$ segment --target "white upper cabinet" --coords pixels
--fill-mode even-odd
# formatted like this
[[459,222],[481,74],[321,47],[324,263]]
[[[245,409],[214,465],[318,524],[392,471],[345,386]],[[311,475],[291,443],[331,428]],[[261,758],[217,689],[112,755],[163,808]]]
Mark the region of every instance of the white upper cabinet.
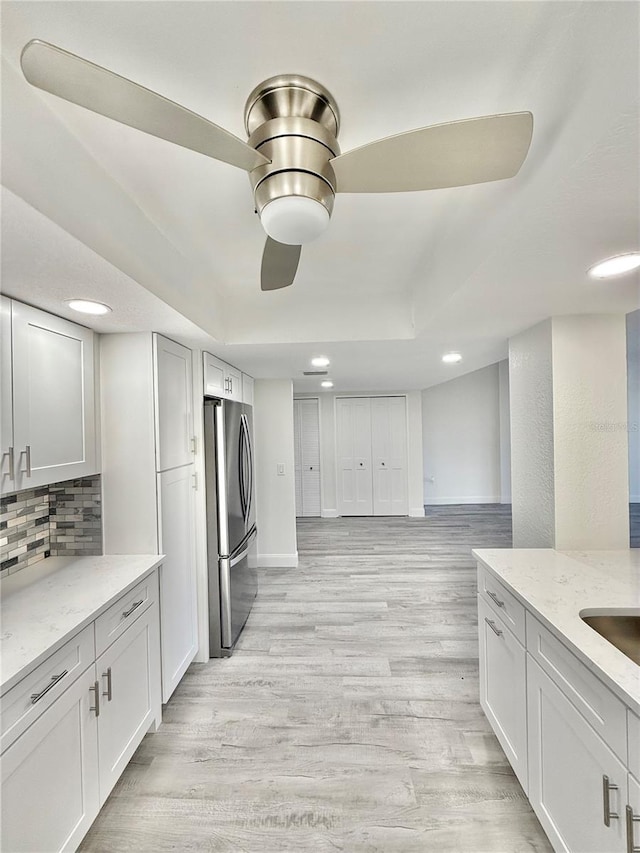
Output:
[[195,446],[193,430],[193,419],[192,354],[190,349],[154,333],[154,347],[156,394],[156,468],[158,472],[189,464],[193,461]]
[[11,301],[2,295],[0,299],[0,429],[1,479],[0,488],[2,492],[9,492],[15,490],[15,462],[13,432],[12,358],[11,353]]
[[[203,356],[204,362],[204,396],[250,402],[244,399],[245,376],[237,369],[211,354],[204,352]],[[247,392],[253,399],[253,387],[251,383],[251,388],[247,385]],[[251,379],[247,375],[246,379]]]
[[253,407],[254,395],[254,379],[246,374],[242,373],[242,402]]
[[93,331],[13,300],[11,305],[13,414],[13,434],[15,489],[23,489],[97,473],[97,464],[95,429],[94,376],[94,336]]

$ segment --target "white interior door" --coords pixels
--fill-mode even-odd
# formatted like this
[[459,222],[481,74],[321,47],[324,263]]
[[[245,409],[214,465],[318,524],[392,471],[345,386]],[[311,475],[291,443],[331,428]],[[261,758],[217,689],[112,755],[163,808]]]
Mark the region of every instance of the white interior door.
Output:
[[407,440],[406,397],[379,397],[371,399],[372,476],[373,482],[373,514],[404,516],[408,514],[407,478]]
[[321,513],[319,412],[317,399],[310,398],[294,400],[294,435],[296,502],[296,516],[301,517],[319,517]]
[[337,463],[338,471],[337,494],[338,511],[340,515],[351,516],[364,516],[373,514],[373,493],[371,463],[372,444],[371,439],[371,398],[339,398],[336,402],[337,436]]

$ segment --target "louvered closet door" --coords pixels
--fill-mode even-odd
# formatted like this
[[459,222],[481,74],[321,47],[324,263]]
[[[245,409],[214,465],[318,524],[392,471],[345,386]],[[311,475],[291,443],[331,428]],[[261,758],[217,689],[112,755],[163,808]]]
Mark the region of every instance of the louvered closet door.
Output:
[[371,441],[371,398],[338,398],[336,402],[337,436],[337,463],[338,471],[337,498],[339,515],[348,516],[361,516],[372,515],[373,509],[371,459],[372,446]]
[[407,440],[406,397],[381,397],[371,399],[372,466],[373,470],[373,515],[394,515],[403,516],[408,514],[407,481]]
[[319,517],[321,513],[320,486],[320,449],[318,399],[299,399],[294,402],[295,477],[296,481],[296,516],[311,517]]

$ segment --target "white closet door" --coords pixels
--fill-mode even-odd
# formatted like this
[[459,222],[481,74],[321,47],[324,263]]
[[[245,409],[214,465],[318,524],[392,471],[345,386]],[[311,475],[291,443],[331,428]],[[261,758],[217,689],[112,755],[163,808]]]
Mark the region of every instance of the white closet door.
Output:
[[294,401],[295,480],[296,490],[296,516],[301,517],[319,517],[321,513],[320,484],[320,451],[318,399],[300,399]]
[[407,476],[407,442],[406,397],[381,397],[371,399],[371,425],[373,481],[373,515],[408,515]]
[[304,513],[303,511],[302,492],[302,455],[301,451],[300,400],[294,400],[294,464],[295,486],[295,497],[296,517],[302,517]]
[[338,511],[340,515],[351,516],[373,515],[371,457],[371,398],[341,398],[336,401],[337,428],[338,498]]
[[318,399],[305,399],[299,401],[300,405],[301,472],[301,480],[303,513],[304,517],[319,517],[321,513],[320,486],[320,447]]

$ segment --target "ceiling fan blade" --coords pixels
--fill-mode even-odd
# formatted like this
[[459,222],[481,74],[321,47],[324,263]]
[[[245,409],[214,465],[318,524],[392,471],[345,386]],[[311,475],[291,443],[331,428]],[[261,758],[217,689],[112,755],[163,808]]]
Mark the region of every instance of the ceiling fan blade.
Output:
[[302,247],[297,245],[282,244],[268,237],[265,246],[262,260],[261,275],[261,291],[270,291],[287,287],[293,283],[297,270]]
[[39,40],[32,40],[24,47],[21,57],[22,70],[29,83],[59,97],[136,129],[248,171],[271,161],[237,137],[204,118],[150,90],[58,47]]
[[528,152],[533,130],[533,117],[530,111],[482,117],[435,125],[384,138],[347,152],[330,161],[335,171],[338,192],[396,192],[424,190],[461,186],[498,180],[513,177],[519,170]]

